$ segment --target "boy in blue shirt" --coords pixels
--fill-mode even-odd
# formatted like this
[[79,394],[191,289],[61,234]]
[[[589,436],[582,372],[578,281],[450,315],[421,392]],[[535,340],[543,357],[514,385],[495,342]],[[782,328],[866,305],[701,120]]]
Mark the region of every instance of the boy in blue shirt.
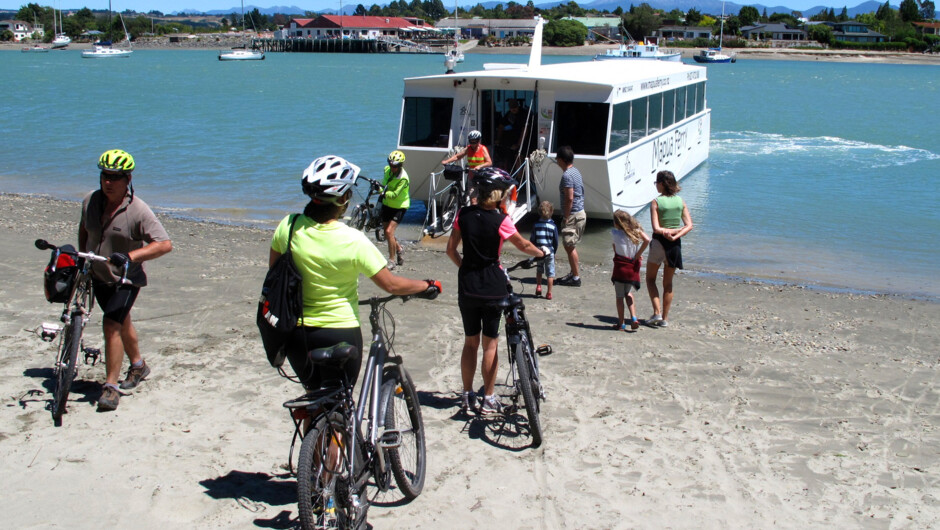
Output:
[[539,206],[540,219],[533,226],[530,241],[537,247],[541,248],[546,247],[552,249],[552,253],[539,261],[537,265],[536,280],[536,297],[540,297],[542,293],[542,274],[545,273],[547,280],[547,288],[546,299],[552,300],[552,288],[555,276],[555,265],[554,258],[558,243],[558,229],[551,218],[554,212],[553,205],[548,201],[542,201]]

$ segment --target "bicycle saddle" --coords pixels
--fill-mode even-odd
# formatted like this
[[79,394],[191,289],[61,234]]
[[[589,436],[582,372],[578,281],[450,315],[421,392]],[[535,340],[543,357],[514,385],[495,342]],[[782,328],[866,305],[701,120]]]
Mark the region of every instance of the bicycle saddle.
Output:
[[331,347],[312,349],[308,354],[308,359],[315,364],[342,364],[346,361],[355,356],[358,352],[357,347],[344,342]]
[[492,302],[491,306],[492,305],[500,309],[504,309],[517,306],[523,303],[523,301],[521,297],[515,294],[511,294],[497,301]]

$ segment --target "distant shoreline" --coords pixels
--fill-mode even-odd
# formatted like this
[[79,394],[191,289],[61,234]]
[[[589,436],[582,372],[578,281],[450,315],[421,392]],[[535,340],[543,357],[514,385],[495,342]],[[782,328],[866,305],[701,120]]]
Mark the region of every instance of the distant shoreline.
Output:
[[[775,48],[750,48],[736,49],[728,48],[727,51],[735,54],[739,60],[779,60],[901,64],[940,65],[940,54],[907,53],[891,52],[844,50],[818,50]],[[169,43],[167,39],[134,42],[133,49],[177,50],[216,50],[227,49],[244,43],[244,39],[223,38],[217,41],[215,37],[196,39],[179,43]],[[611,44],[595,44],[573,47],[543,47],[543,55],[594,57],[618,46]],[[528,55],[530,46],[494,47],[490,48],[469,43],[461,46],[465,54],[504,55],[511,54]],[[18,51],[33,43],[0,43],[0,51]],[[73,43],[67,48],[74,50],[92,49],[92,43]],[[697,49],[691,48],[681,48],[682,58],[690,59]]]

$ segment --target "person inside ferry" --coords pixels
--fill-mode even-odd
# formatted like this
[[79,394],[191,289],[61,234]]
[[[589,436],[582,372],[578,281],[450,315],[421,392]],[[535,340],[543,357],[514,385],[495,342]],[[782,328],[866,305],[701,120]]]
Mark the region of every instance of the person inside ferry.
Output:
[[467,167],[471,170],[468,176],[471,180],[474,175],[473,170],[492,166],[493,162],[488,150],[482,143],[482,133],[477,130],[472,130],[468,135],[468,144],[466,148],[459,150],[453,155],[443,160],[441,164],[449,164],[457,161],[463,158],[467,157]]
[[526,153],[519,153],[519,149],[522,142],[522,136],[526,128],[526,122],[529,112],[527,108],[523,107],[517,99],[510,99],[508,103],[509,109],[500,121],[496,141],[496,154],[497,158],[496,165],[510,172],[514,171],[517,157],[526,155]]

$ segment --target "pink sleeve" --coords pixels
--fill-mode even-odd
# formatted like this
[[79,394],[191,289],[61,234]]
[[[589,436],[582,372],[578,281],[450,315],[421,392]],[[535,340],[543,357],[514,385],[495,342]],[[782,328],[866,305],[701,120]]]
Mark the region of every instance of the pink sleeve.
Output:
[[499,228],[500,239],[504,241],[516,233],[518,232],[510,216],[506,215],[501,224]]

